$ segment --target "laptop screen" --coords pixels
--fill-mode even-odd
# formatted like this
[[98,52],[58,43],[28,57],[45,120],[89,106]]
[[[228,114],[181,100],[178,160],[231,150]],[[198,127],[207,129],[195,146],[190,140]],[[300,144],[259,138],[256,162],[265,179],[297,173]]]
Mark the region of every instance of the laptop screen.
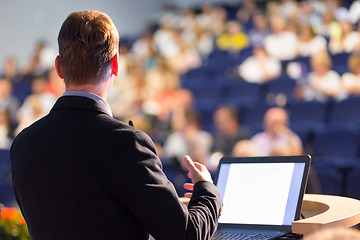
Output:
[[306,181],[309,165],[305,159],[311,160],[308,156],[299,156],[295,157],[265,157],[243,158],[223,158],[220,162],[218,173],[217,185],[223,197],[223,208],[219,223],[229,224],[270,225],[290,225],[293,221],[298,219]]

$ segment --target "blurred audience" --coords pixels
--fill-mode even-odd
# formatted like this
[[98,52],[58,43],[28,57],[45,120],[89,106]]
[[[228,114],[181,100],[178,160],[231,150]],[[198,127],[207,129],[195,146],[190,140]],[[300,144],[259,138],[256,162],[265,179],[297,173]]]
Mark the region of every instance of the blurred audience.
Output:
[[307,24],[305,25],[301,25],[299,31],[299,40],[298,51],[299,55],[304,57],[311,56],[320,52],[325,51],[326,51],[327,47],[327,43],[324,37],[317,35],[316,34],[312,26]]
[[57,52],[53,49],[47,46],[46,42],[44,41],[39,41],[28,64],[25,68],[24,73],[26,75],[35,76],[42,76],[47,70],[49,68],[54,66],[54,62],[57,55]]
[[179,97],[180,82],[179,77],[169,66],[169,65],[165,58],[159,57],[157,60],[157,65],[146,72],[144,78],[144,102],[143,107],[145,111],[149,114],[155,115],[162,119],[168,119],[170,113]]
[[[156,142],[161,159],[169,158],[175,153],[192,155],[197,161],[205,163],[213,172],[221,156],[283,155],[302,153],[301,141],[288,127],[286,112],[280,109],[273,109],[276,113],[264,118],[264,131],[252,137],[249,131],[239,125],[238,108],[228,107],[226,102],[228,89],[237,84],[236,80],[228,78],[234,68],[242,79],[252,83],[261,83],[289,75],[294,65],[296,74],[291,74],[291,78],[299,84],[296,93],[300,101],[315,101],[342,100],[351,95],[359,96],[360,90],[360,60],[358,54],[360,47],[359,16],[360,2],[355,0],[348,9],[338,1],[305,1],[285,0],[265,1],[246,0],[239,2],[238,7],[224,4],[218,5],[205,4],[196,8],[178,8],[168,5],[152,25],[147,27],[138,39],[124,37],[120,44],[119,67],[119,75],[115,80],[107,99],[115,117],[127,122],[131,120],[137,128],[147,132]],[[0,145],[6,146],[18,131],[40,118],[47,112],[54,102],[64,91],[64,83],[54,72],[54,59],[57,54],[42,41],[38,42],[26,66],[21,67],[17,64],[15,56],[7,57],[0,78]],[[186,82],[188,74],[194,76],[191,80],[196,81],[197,74],[203,74],[209,79],[208,83],[219,89],[219,95],[226,100],[211,106],[214,111],[213,121],[216,131],[210,135],[203,131],[195,112],[202,112],[197,103],[197,93],[203,94],[202,86],[197,86],[195,82]],[[215,50],[220,52],[230,51],[229,66],[215,70],[208,66],[208,56]],[[331,57],[339,53],[345,57],[349,54],[348,63],[349,71],[340,76],[331,65]]]
[[263,83],[273,79],[279,77],[281,73],[281,65],[280,61],[273,57],[269,56],[263,46],[253,46],[253,55],[247,58],[238,68],[238,72],[240,77],[242,77],[245,81],[253,83]]
[[250,44],[257,46],[262,45],[264,44],[264,40],[271,32],[269,27],[268,20],[264,14],[260,11],[253,13],[252,20],[253,24],[253,28],[249,30],[249,38]]
[[251,141],[252,140],[239,140],[234,146],[232,150],[231,156],[234,157],[249,157],[256,156],[256,150],[254,146]]
[[267,36],[264,40],[264,45],[266,50],[269,55],[280,60],[289,60],[294,59],[297,55],[298,38],[295,33],[291,32],[286,29],[285,19],[281,15],[277,15],[271,17],[270,21],[272,32],[271,34]]
[[10,56],[5,59],[5,63],[3,72],[1,77],[6,79],[14,83],[21,81],[21,75],[17,65],[16,58],[12,56]]
[[251,138],[251,142],[256,151],[256,155],[261,156],[276,156],[297,155],[301,155],[303,152],[303,148],[302,143],[299,137],[293,132],[289,129],[288,124],[288,114],[284,109],[280,108],[271,108],[265,112],[264,119],[263,118],[264,131],[257,134]]
[[228,21],[226,25],[226,32],[222,34],[218,37],[216,41],[217,45],[218,48],[222,50],[227,50],[230,52],[236,52],[241,50],[249,45],[249,43],[247,35],[243,32],[243,28],[238,21]]
[[342,75],[341,79],[341,83],[344,90],[347,94],[355,96],[359,96],[360,94],[360,55],[358,54],[354,54],[349,57],[348,61],[348,65],[350,72],[347,72]]
[[0,149],[10,149],[10,147],[12,143],[13,138],[10,138],[10,130],[11,132],[10,120],[7,111],[3,110],[0,109]]
[[238,112],[235,107],[229,106],[219,106],[215,111],[213,115],[213,120],[216,131],[214,135],[214,141],[213,152],[220,152],[226,156],[230,156],[233,148],[236,143],[241,140],[248,139],[250,138],[250,131],[244,128],[239,125],[239,119]]
[[17,112],[20,104],[18,100],[13,94],[13,85],[11,81],[6,79],[0,79],[0,111],[5,111],[8,113],[10,122],[12,129],[17,122]]
[[18,125],[16,129],[16,133],[19,133],[23,129],[44,116],[48,113],[54,104],[57,99],[55,95],[46,91],[47,82],[45,78],[38,77],[33,80],[32,85],[32,94],[26,98],[24,102],[19,109],[17,113],[18,121]]
[[360,45],[360,34],[358,31],[354,31],[353,26],[349,21],[345,20],[342,20],[338,21],[334,21],[330,24],[329,28],[330,40],[329,45],[329,49],[330,53],[335,54],[345,52],[349,53],[355,50],[359,50]]
[[340,76],[335,70],[331,70],[331,60],[329,55],[325,52],[320,52],[311,57],[311,64],[312,72],[309,73],[307,77],[307,85],[303,86],[300,94],[303,99],[307,101],[315,100],[324,102],[330,99],[335,99],[339,100],[345,97],[343,90],[342,92]]
[[211,134],[205,131],[201,130],[200,119],[198,115],[190,111],[188,111],[183,115],[172,119],[172,132],[165,141],[163,149],[164,157],[169,160],[173,160],[181,164],[183,156],[187,154],[193,157],[196,161],[201,163],[207,165],[207,160],[210,155],[211,148],[213,144],[213,138]]

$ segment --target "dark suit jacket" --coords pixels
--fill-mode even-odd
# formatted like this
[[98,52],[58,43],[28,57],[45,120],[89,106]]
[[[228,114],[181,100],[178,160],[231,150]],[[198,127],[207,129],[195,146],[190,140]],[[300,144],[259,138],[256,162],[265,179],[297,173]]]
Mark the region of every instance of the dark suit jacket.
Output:
[[216,228],[221,198],[216,186],[207,182],[196,183],[188,208],[180,202],[173,186],[163,173],[161,163],[156,154],[153,142],[146,134],[109,116],[101,104],[90,98],[75,96],[64,96],[59,99],[49,114],[20,133],[15,140],[11,149],[12,173],[16,199],[26,220],[33,240],[81,240],[146,239],[149,233],[156,239],[209,239]]

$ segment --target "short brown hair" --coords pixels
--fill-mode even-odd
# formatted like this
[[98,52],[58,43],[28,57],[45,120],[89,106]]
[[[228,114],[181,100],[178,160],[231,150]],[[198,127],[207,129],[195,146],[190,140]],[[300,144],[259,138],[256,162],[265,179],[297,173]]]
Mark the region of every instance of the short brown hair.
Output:
[[59,51],[59,55],[64,75],[64,80],[66,85],[69,83],[76,85],[91,83],[96,83],[101,81],[106,68],[107,68],[118,51],[119,45],[119,35],[117,30],[110,17],[103,13],[96,11],[82,11],[71,13],[64,22],[59,32],[58,39]]

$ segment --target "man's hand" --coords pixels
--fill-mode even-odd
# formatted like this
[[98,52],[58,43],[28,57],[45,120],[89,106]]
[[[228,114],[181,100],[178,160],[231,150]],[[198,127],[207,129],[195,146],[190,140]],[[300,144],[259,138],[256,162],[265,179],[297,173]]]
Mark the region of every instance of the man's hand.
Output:
[[[193,189],[194,184],[195,184],[200,181],[207,181],[213,183],[210,173],[204,165],[196,162],[193,162],[189,156],[185,155],[183,159],[184,165],[189,171],[188,176],[192,181],[192,184],[188,183],[184,183],[184,189],[192,191]],[[191,198],[192,193],[185,193],[185,197]]]

